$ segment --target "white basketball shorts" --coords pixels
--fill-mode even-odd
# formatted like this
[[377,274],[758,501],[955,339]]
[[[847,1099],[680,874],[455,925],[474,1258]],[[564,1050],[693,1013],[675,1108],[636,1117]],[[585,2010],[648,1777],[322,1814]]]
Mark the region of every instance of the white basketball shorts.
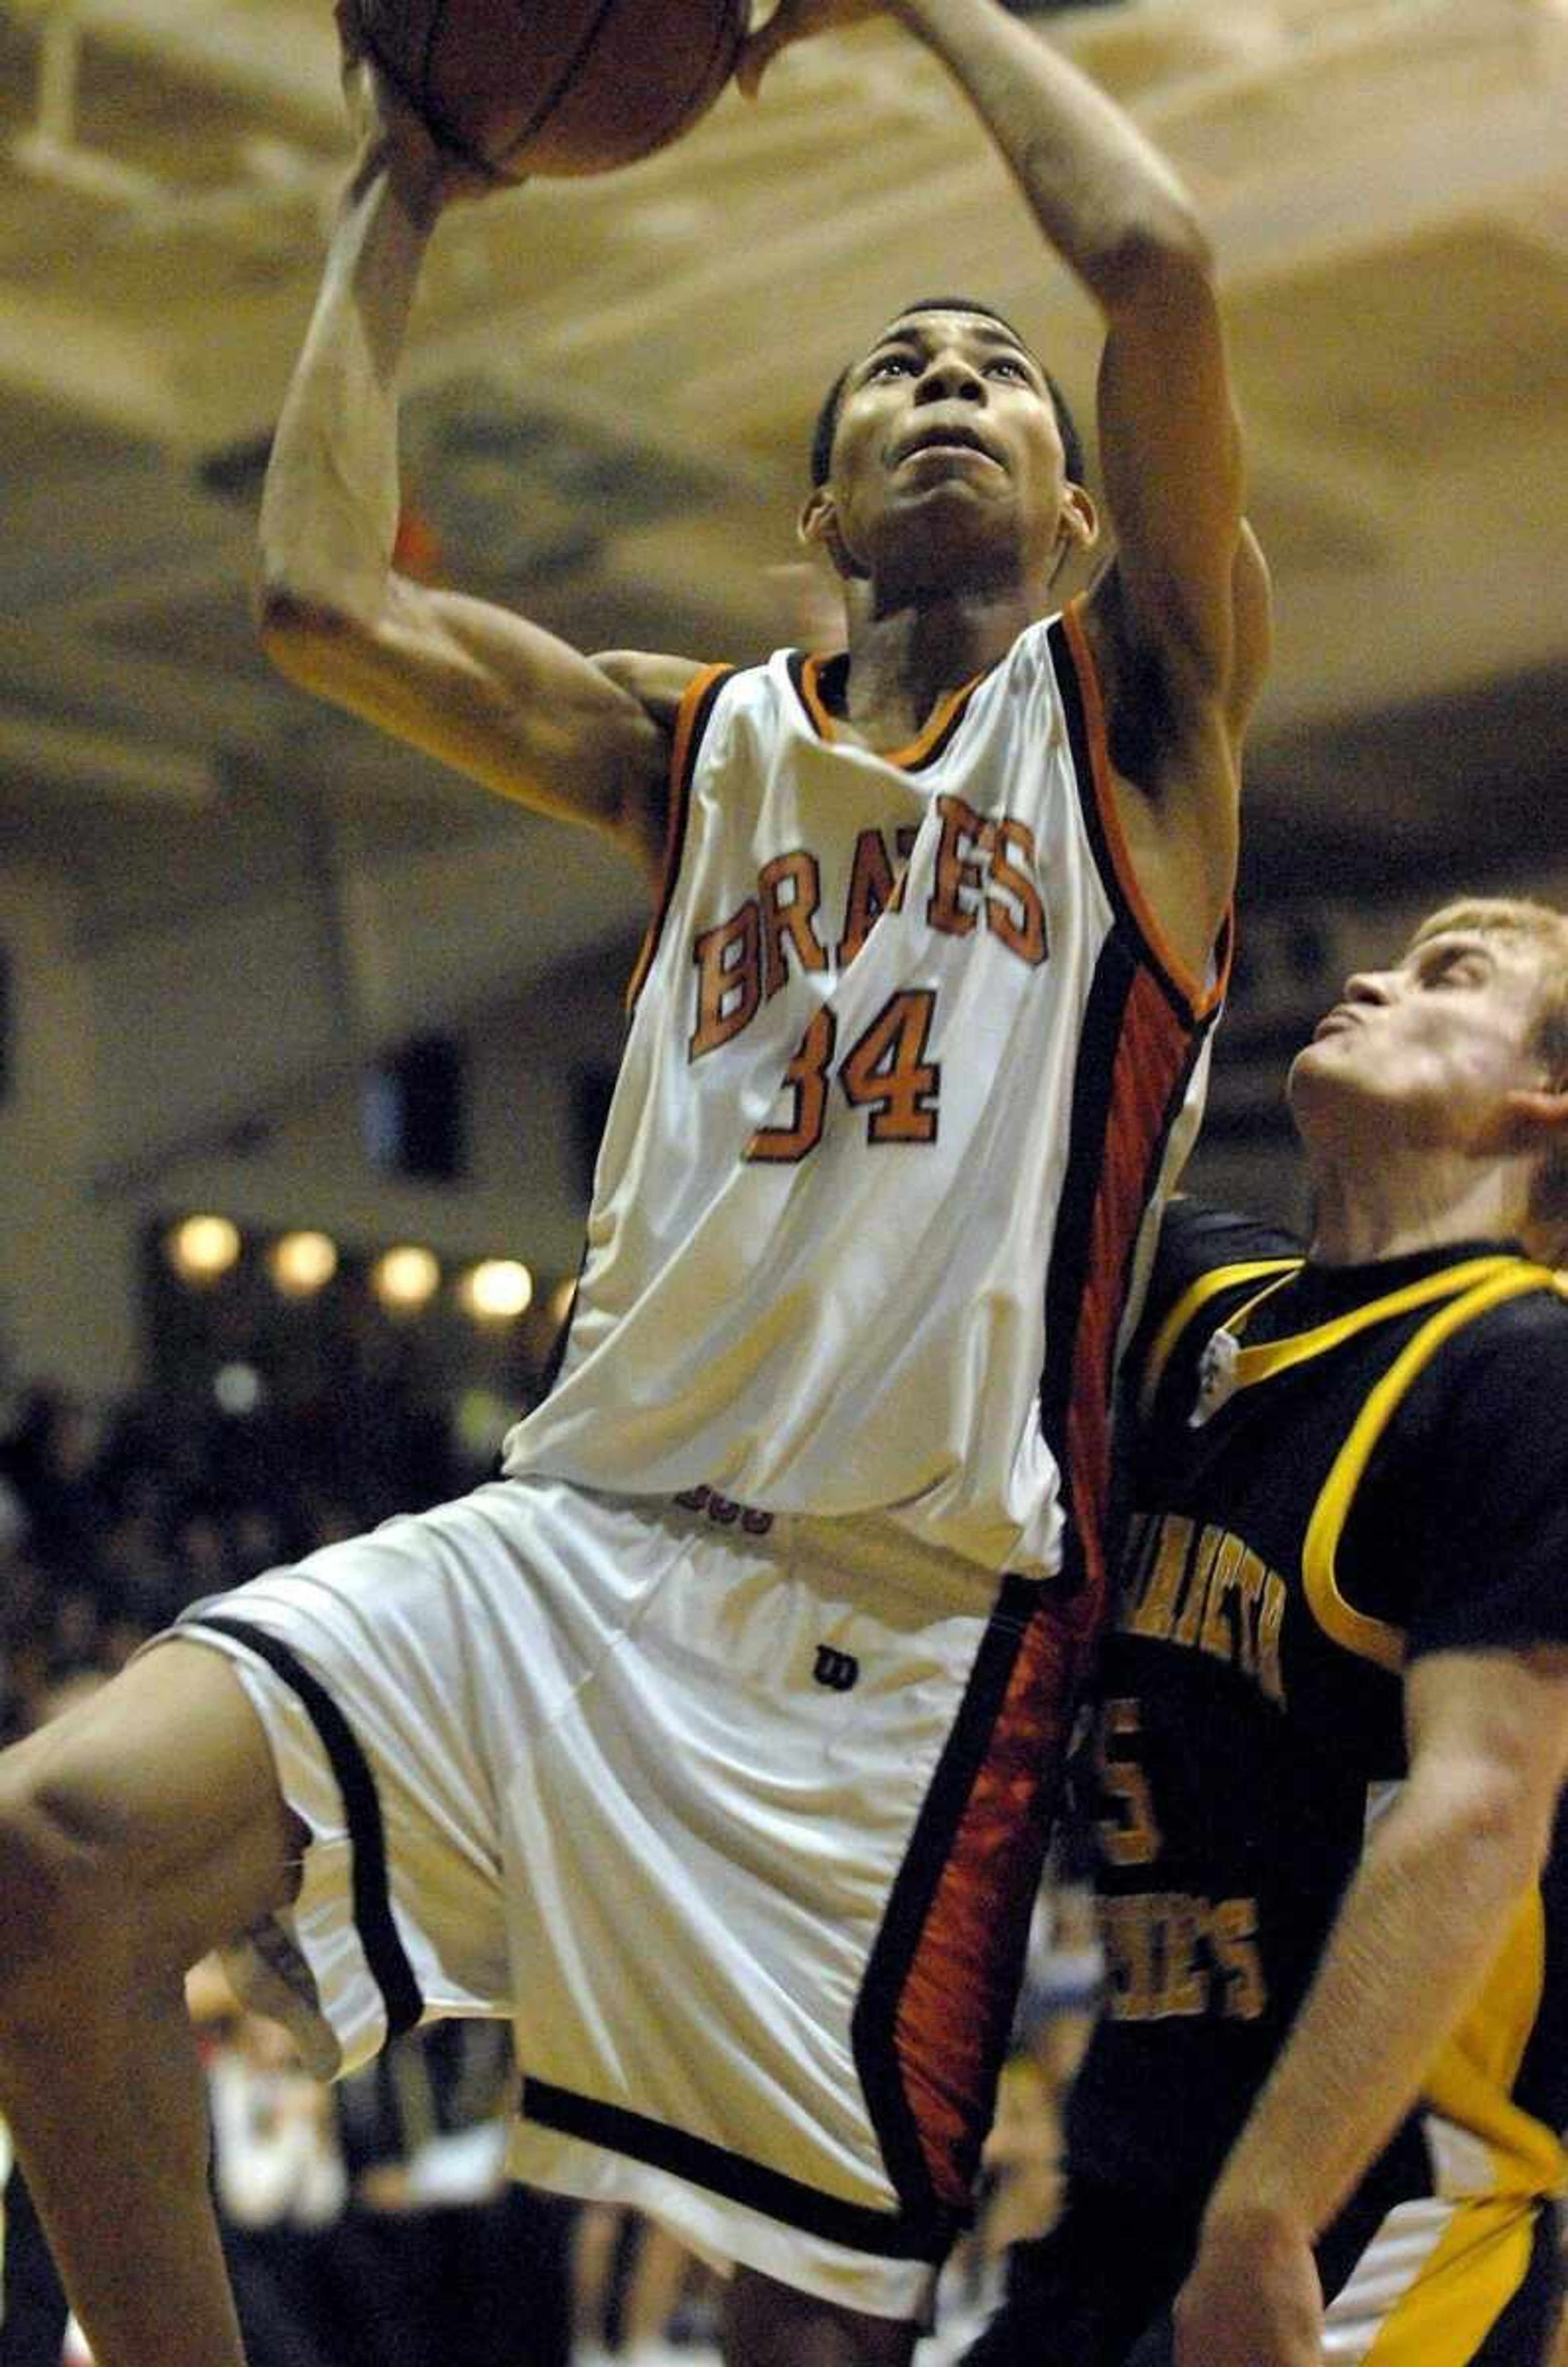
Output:
[[191,1607],[174,1633],[231,1655],[270,1739],[283,1794],[310,1833],[297,1901],[232,1952],[232,1973],[253,2005],[286,2022],[321,2077],[360,2064],[389,2036],[443,2015],[509,2016],[524,2081],[511,2167],[536,2185],[644,2208],[696,2250],[877,2316],[919,2318],[966,2207],[1007,2033],[1077,1670],[1070,1618],[1037,1583],[989,1576],[881,1522],[768,1518],[696,1492],[683,1503],[617,1500],[530,1478],[502,1481]]

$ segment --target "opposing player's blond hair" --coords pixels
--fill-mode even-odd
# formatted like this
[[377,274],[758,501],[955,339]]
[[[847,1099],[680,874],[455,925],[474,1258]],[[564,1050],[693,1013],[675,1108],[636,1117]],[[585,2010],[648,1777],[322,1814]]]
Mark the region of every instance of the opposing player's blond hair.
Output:
[[[1412,942],[1417,944],[1447,931],[1467,930],[1526,940],[1536,952],[1540,977],[1539,998],[1527,1049],[1540,1060],[1558,1089],[1568,1089],[1568,914],[1530,899],[1483,898],[1461,899],[1437,911],[1420,924]],[[1528,1212],[1532,1252],[1550,1263],[1562,1264],[1568,1256],[1568,1138],[1546,1151],[1533,1178]]]

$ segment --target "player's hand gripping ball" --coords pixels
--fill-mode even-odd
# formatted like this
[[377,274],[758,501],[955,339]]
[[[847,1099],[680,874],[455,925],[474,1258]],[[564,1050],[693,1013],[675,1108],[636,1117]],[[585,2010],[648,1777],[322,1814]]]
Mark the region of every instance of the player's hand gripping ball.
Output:
[[750,0],[355,0],[357,39],[388,82],[443,144],[501,180],[592,175],[629,164],[673,142],[708,108],[730,77],[747,28]]
[[737,67],[739,85],[748,97],[756,97],[765,70],[784,49],[817,35],[857,24],[889,12],[892,0],[781,0],[770,17],[750,35]]

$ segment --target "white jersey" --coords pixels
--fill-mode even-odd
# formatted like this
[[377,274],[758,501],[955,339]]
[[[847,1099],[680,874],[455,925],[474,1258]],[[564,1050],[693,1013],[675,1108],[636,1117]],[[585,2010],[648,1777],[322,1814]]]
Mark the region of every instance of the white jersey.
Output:
[[639,967],[631,1028],[600,1155],[580,1289],[558,1385],[508,1438],[505,1467],[638,1496],[703,1491],[757,1511],[844,1516],[875,1509],[990,1570],[1048,1575],[1078,1546],[1098,1564],[1112,1370],[1157,1208],[1191,1142],[1220,980],[1193,981],[1160,944],[1132,876],[1111,791],[1099,688],[1076,612],[1025,629],[1000,663],[950,700],[912,748],[878,755],[839,737],[821,693],[821,662],[785,651],[760,669],[700,676],[683,704],[673,754],[671,836],[662,903]]

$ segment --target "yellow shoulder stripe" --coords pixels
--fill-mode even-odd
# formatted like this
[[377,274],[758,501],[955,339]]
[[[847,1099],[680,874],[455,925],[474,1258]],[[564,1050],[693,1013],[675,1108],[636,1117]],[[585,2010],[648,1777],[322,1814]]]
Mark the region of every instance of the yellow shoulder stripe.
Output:
[[[1416,1332],[1371,1392],[1340,1449],[1313,1512],[1303,1547],[1303,1574],[1306,1600],[1322,1631],[1341,1647],[1390,1670],[1399,1670],[1404,1663],[1404,1637],[1400,1628],[1355,1610],[1339,1591],[1337,1557],[1355,1493],[1377,1444],[1411,1384],[1450,1336],[1469,1322],[1508,1298],[1543,1288],[1561,1291],[1552,1273],[1513,1256],[1472,1262],[1494,1270],[1486,1277],[1449,1302]],[[1376,1302],[1377,1312],[1387,1313],[1393,1301]],[[1466,1271],[1451,1268],[1443,1280]]]
[[1494,1253],[1442,1269],[1358,1307],[1307,1331],[1239,1352],[1234,1372],[1236,1387],[1262,1380],[1330,1349],[1381,1322],[1440,1299],[1451,1299],[1503,1273],[1517,1273],[1521,1261],[1515,1253]]

